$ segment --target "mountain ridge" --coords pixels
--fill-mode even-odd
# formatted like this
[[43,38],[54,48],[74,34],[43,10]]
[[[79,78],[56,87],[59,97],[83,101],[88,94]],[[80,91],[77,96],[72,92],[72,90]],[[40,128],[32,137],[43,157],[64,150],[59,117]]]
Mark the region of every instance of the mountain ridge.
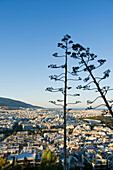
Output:
[[12,107],[17,108],[21,107],[26,108],[39,108],[40,109],[44,107],[36,106],[32,105],[25,102],[24,102],[17,100],[3,97],[0,97],[0,106]]

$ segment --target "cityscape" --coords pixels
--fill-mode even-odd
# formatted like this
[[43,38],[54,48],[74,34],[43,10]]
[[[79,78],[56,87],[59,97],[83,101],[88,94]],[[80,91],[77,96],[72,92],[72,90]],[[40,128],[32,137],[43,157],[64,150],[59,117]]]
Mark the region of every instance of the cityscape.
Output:
[[113,25],[112,21],[113,15],[113,0],[97,0],[93,1],[89,0],[59,0],[55,1],[49,0],[9,0],[1,1],[0,0],[0,63],[0,116],[0,170],[113,170],[113,77]]
[[[25,157],[34,165],[39,165],[43,152],[47,148],[56,154],[57,158],[57,162],[63,166],[64,157],[63,156],[64,151],[63,150],[63,143],[64,139],[63,137],[64,133],[63,126],[63,110],[54,109],[50,110],[44,109],[39,109],[21,108],[21,110],[6,110],[0,109],[0,133],[1,131],[0,138],[0,156],[7,158],[11,164],[14,156],[18,161],[22,162]],[[112,168],[112,159],[113,135],[113,131],[108,123],[109,122],[104,122],[103,117],[111,121],[112,126],[113,120],[109,114],[102,116],[102,110],[72,110],[67,113],[67,127],[66,125],[67,133],[67,159],[68,169],[76,167],[81,168],[87,168],[85,169],[91,168],[100,169],[108,169]]]

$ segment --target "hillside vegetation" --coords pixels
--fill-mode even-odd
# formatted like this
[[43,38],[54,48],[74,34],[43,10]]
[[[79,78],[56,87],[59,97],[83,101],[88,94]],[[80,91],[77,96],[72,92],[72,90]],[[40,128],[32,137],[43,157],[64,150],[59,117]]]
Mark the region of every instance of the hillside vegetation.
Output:
[[24,102],[11,99],[7,98],[0,97],[0,106],[5,106],[9,108],[12,107],[16,108],[15,107],[31,108],[41,108],[43,107],[35,106],[34,106],[30,104],[28,104]]

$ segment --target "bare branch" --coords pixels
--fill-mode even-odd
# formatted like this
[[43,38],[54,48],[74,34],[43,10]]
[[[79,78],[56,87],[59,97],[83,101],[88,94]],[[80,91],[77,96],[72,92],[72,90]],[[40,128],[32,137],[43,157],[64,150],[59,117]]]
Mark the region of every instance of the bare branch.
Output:
[[55,57],[65,57],[65,55],[59,56],[58,55],[58,53],[54,53],[53,56]]
[[62,104],[58,104],[54,101],[48,101],[51,103],[58,106],[62,106],[63,108],[63,105]]
[[57,99],[58,102],[63,102],[65,100]]
[[73,72],[66,71],[71,75],[74,76],[78,76],[77,73]]
[[79,96],[80,96],[80,94],[66,94],[69,96],[74,96],[72,97]]
[[109,89],[108,91],[109,91],[113,90],[113,89]]
[[113,99],[107,101],[110,103],[113,103]]
[[64,89],[62,88],[57,88],[55,89],[51,87],[47,87],[45,90],[45,91],[54,92],[60,92],[64,93]]
[[66,77],[63,77],[65,76],[58,78],[60,76],[55,75],[52,75],[48,77],[52,80],[65,82],[63,81],[65,80],[61,80]]
[[47,67],[50,68],[65,68],[65,65],[58,66],[55,64],[51,64]]
[[75,88],[77,89],[90,90],[97,90],[97,88],[90,88],[90,86],[89,85],[85,85],[85,86],[80,85]]
[[90,109],[88,110],[92,109],[95,109],[102,106],[107,106],[104,104],[100,104],[100,105],[94,107],[90,106],[89,108],[88,106],[86,110]]
[[73,109],[67,109],[67,112],[71,111]]
[[66,80],[77,81],[82,80],[79,76],[78,79],[68,79]]
[[95,102],[97,99],[101,98],[101,96],[98,96],[97,98],[92,101],[88,100],[87,103],[87,104],[91,104]]
[[87,84],[85,85],[88,86],[93,83],[95,82],[93,81],[92,81]]

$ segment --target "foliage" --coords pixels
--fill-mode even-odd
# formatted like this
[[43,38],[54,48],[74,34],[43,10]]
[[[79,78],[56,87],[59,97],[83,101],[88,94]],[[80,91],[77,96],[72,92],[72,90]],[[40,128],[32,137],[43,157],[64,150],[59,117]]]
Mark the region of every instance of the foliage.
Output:
[[15,160],[14,170],[21,170],[22,166],[21,168],[21,165],[19,165],[18,160]]
[[25,157],[23,161],[22,170],[30,170],[31,168],[31,166],[29,160]]
[[1,169],[7,166],[8,163],[6,159],[1,157],[0,155],[0,169]]
[[10,136],[13,132],[13,130],[4,130],[0,132],[0,134],[4,134],[6,138],[7,137]]
[[[14,170],[21,170],[22,168],[22,166],[18,164],[18,161],[16,159],[14,166]],[[8,170],[12,170],[12,166],[8,168]]]
[[54,153],[47,148],[46,151],[44,151],[41,159],[40,166],[43,170],[43,168],[50,169],[55,168],[56,164],[56,157],[55,153]]
[[[105,124],[107,128],[108,127],[111,127],[109,128],[113,129],[113,120],[111,118],[102,116],[93,116],[91,117],[85,117],[85,119],[99,120],[101,121],[101,124]],[[83,118],[78,118],[75,120],[80,120],[85,121],[87,120],[83,120]],[[96,126],[98,126],[97,124]]]
[[73,133],[73,129],[69,129],[69,134],[72,134]]
[[108,117],[99,116],[96,116],[92,117],[87,117],[87,119],[101,120],[101,123],[106,125],[106,126],[111,128],[112,130],[113,128],[113,120],[112,119]]
[[95,160],[94,158],[91,162],[94,164],[96,164]]

